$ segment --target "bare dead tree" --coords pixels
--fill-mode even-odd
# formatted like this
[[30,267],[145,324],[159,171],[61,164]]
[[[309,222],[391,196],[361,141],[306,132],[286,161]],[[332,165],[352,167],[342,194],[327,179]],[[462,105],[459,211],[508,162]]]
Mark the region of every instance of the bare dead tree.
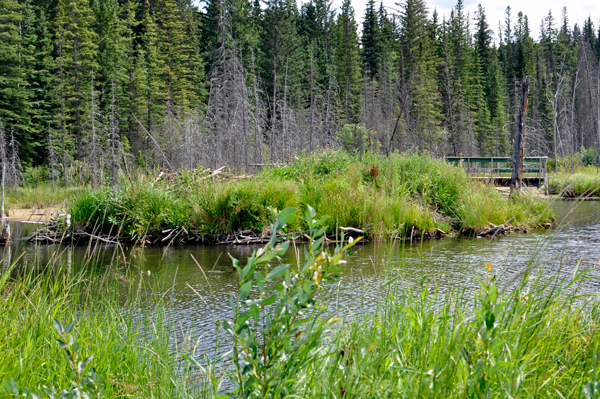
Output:
[[514,150],[512,160],[513,169],[510,183],[511,191],[522,189],[523,166],[524,158],[524,140],[526,128],[527,108],[529,89],[529,81],[526,76],[522,81],[521,88],[522,86],[520,106],[514,144]]
[[53,136],[52,131],[50,127],[50,122],[48,122],[48,140],[49,160],[48,158],[51,175],[51,180],[53,192],[55,191],[56,178],[55,175],[56,164],[56,160],[53,141]]
[[[233,166],[240,170],[246,168],[248,163],[248,121],[252,119],[249,114],[249,106],[248,102],[249,94],[241,54],[231,34],[231,28],[227,16],[226,4],[222,0],[220,7],[219,27],[220,35],[220,47],[216,50],[217,60],[211,71],[210,78],[211,86],[205,121],[205,131],[209,151],[205,152],[210,164],[216,167],[226,164]],[[255,83],[254,97],[258,96]]]
[[119,116],[117,112],[116,82],[111,78],[111,96],[109,109],[110,109],[108,137],[108,146],[110,150],[110,162],[111,178],[112,184],[116,184],[118,175],[121,170],[121,161],[123,158],[122,154],[123,150],[121,140],[119,129]]

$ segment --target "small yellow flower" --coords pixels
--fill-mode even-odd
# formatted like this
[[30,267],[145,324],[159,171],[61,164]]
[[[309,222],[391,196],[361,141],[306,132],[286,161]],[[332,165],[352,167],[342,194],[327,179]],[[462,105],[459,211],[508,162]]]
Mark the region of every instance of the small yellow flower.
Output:
[[487,268],[488,272],[491,271],[492,266],[491,262],[486,262],[485,265]]

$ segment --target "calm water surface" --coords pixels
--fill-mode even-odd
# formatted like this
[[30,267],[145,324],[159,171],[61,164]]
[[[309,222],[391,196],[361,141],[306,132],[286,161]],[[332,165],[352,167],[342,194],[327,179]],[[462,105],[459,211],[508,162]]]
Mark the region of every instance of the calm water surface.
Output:
[[[348,315],[372,310],[389,289],[418,286],[424,281],[433,285],[440,291],[470,289],[476,286],[474,276],[484,276],[486,272],[485,262],[490,262],[502,285],[512,283],[528,266],[543,273],[553,273],[559,270],[565,275],[572,275],[578,262],[587,267],[596,267],[600,258],[600,201],[578,203],[561,201],[552,204],[556,211],[558,222],[556,228],[503,237],[475,239],[458,238],[418,243],[366,244],[356,247],[356,252],[343,267],[342,277],[331,292],[331,308],[335,311]],[[153,290],[146,290],[143,297],[164,296],[169,309],[168,316],[180,329],[200,338],[202,345],[207,349],[214,346],[215,321],[230,317],[228,302],[229,295],[237,290],[237,277],[228,254],[243,261],[258,246],[204,246],[152,247],[143,250],[111,246],[97,249],[97,273],[108,267],[127,267],[150,284]],[[35,246],[17,240],[35,228],[30,225],[14,224],[13,229],[15,243],[10,250],[4,252],[5,263],[9,260],[31,264],[37,261],[41,264],[52,263],[66,265],[76,272],[86,258],[86,247],[77,247],[72,251],[64,246]],[[586,289],[598,292],[600,279],[595,277],[587,283]],[[153,301],[142,302],[141,311],[153,313]],[[290,250],[287,261],[296,263],[297,254]],[[383,287],[393,277],[393,283]]]

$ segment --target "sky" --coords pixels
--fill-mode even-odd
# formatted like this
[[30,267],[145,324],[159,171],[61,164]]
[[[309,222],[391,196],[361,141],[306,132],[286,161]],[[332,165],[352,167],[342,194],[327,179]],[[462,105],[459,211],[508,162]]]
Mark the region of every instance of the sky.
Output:
[[[571,27],[577,22],[581,27],[584,21],[591,15],[597,33],[600,20],[600,0],[571,0],[567,1],[561,0],[464,0],[465,9],[473,18],[478,4],[481,3],[484,7],[489,25],[494,32],[494,38],[498,39],[498,22],[504,20],[506,7],[510,6],[512,10],[513,21],[516,21],[517,13],[521,11],[528,16],[530,28],[533,36],[537,39],[539,34],[539,29],[542,19],[551,11],[558,25],[562,20],[562,10],[566,5],[568,13],[569,23]],[[456,4],[457,0],[426,0],[430,13],[437,9],[441,21],[443,14],[448,18],[451,10]],[[352,4],[355,10],[355,15],[360,25],[362,21],[367,0],[352,0]],[[388,14],[400,9],[397,3],[403,0],[383,0],[383,4],[388,8]],[[333,0],[333,7],[337,8],[341,7],[343,0]],[[297,0],[299,5],[306,0]],[[376,0],[378,9],[380,0]],[[196,5],[202,0],[195,0]]]

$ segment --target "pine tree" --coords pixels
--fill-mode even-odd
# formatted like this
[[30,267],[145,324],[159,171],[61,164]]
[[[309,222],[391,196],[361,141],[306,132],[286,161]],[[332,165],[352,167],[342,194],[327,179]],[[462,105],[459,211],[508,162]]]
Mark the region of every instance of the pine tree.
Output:
[[291,98],[295,95],[297,103],[301,101],[299,94],[301,90],[301,81],[306,78],[305,71],[305,53],[302,52],[301,43],[297,34],[297,28],[298,11],[293,0],[271,0],[264,11],[262,31],[263,33],[260,44],[262,59],[259,66],[262,73],[261,79],[264,85],[265,93],[269,101],[269,117],[270,123],[268,140],[271,160],[275,161],[277,156],[284,151],[276,148],[279,144],[276,139],[279,134],[285,135],[289,125],[287,117],[290,106],[295,101]]
[[29,164],[38,165],[43,164],[47,159],[47,124],[55,119],[58,105],[53,95],[56,80],[53,72],[57,64],[53,56],[54,48],[54,43],[52,39],[51,28],[47,9],[42,6],[35,6],[28,2],[24,21],[23,38],[25,45],[31,49],[32,55],[30,62],[28,76],[28,101],[30,105],[31,121],[30,130],[32,136],[24,139],[17,136],[17,140],[20,144],[20,157],[25,165]]
[[341,116],[345,123],[358,123],[359,111],[357,105],[359,101],[361,80],[360,69],[359,48],[357,28],[357,24],[354,17],[354,10],[351,4],[351,0],[344,0],[336,25],[336,53],[335,60],[337,81],[340,87],[339,94],[341,106]]
[[165,108],[164,104],[165,98],[166,85],[163,72],[164,70],[164,57],[160,55],[159,43],[156,23],[152,17],[149,3],[147,1],[144,10],[144,17],[142,22],[143,32],[142,36],[143,44],[143,58],[145,74],[144,84],[143,88],[145,101],[144,112],[145,110],[144,124],[144,128],[146,132],[145,143],[145,150],[149,151],[151,147],[150,142],[152,136]]
[[140,136],[145,137],[140,132],[140,127],[137,120],[144,119],[142,112],[145,103],[144,98],[144,66],[143,52],[138,42],[137,31],[140,24],[135,17],[135,5],[132,0],[128,0],[120,9],[119,22],[122,26],[123,66],[123,74],[120,78],[122,87],[122,93],[119,104],[122,130],[126,132],[127,142],[135,148],[141,147]]
[[379,26],[375,9],[375,4],[374,0],[369,0],[366,6],[361,39],[362,49],[362,53],[363,73],[369,77],[373,77],[377,75],[381,52],[381,47],[379,41]]
[[411,133],[416,136],[419,148],[434,151],[439,148],[441,117],[436,78],[438,62],[436,50],[432,42],[432,28],[428,19],[428,11],[424,0],[407,0],[402,5],[402,10],[400,16],[401,25],[399,41],[401,51],[403,58],[403,77],[406,87],[406,103],[410,104],[407,119],[407,125]]
[[165,86],[165,106],[168,115],[180,111],[185,112],[198,105],[198,96],[193,84],[196,79],[192,57],[195,53],[192,44],[195,37],[186,37],[186,28],[191,27],[185,23],[184,19],[190,11],[190,4],[186,1],[177,3],[173,0],[157,0],[154,8],[157,25],[158,49],[159,55],[162,59],[162,68],[158,71],[164,80]]
[[84,153],[83,143],[84,145],[85,125],[87,120],[86,113],[89,113],[89,98],[91,79],[91,72],[96,66],[97,36],[93,30],[94,16],[88,0],[59,0],[57,7],[57,22],[60,38],[61,66],[63,73],[61,97],[65,103],[65,119],[67,131],[72,132],[76,142],[76,158],[83,159]]
[[[2,44],[0,48],[0,119],[2,119],[7,132],[16,131],[20,141],[26,142],[31,140],[30,132],[29,93],[26,72],[29,68],[31,60],[30,48],[24,47],[27,43],[22,39],[25,8],[15,0],[0,0],[0,36]],[[32,146],[26,146],[28,152],[32,150]],[[30,152],[26,156],[31,157]]]

